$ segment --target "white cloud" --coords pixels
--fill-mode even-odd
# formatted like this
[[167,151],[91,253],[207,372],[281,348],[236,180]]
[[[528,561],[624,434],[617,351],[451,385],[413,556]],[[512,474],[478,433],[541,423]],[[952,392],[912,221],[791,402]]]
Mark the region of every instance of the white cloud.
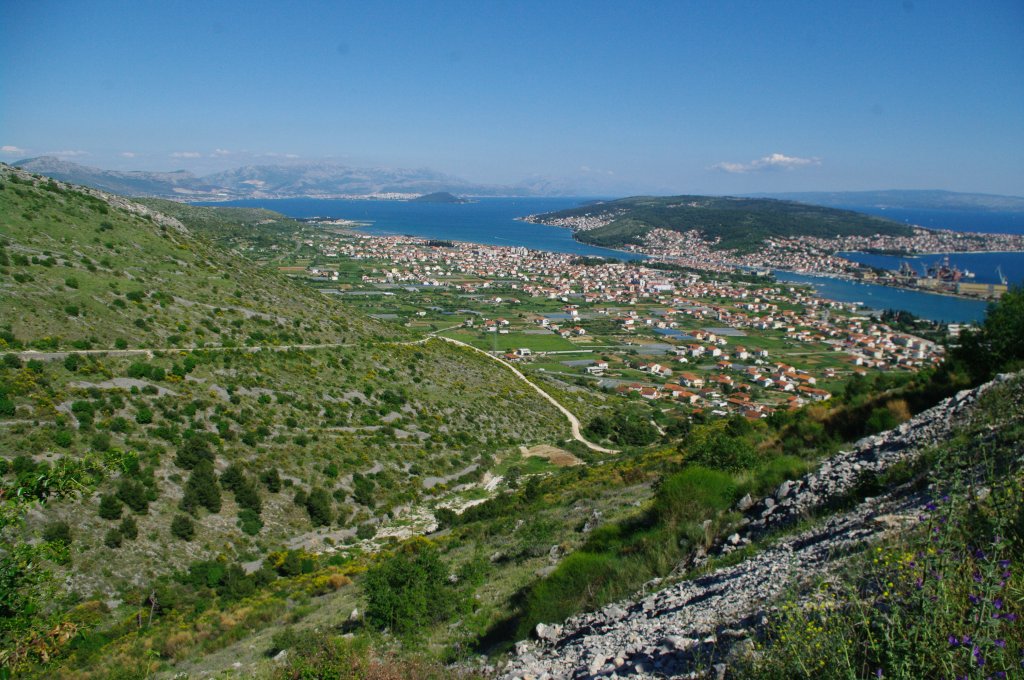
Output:
[[815,157],[811,158],[792,157],[779,153],[774,153],[746,163],[722,162],[715,164],[712,168],[735,174],[775,170],[792,170],[797,168],[822,165],[820,159]]
[[180,151],[178,152],[174,152],[170,154],[170,158],[182,158],[191,159],[198,158],[202,157],[202,154],[198,152],[188,151]]
[[300,155],[293,153],[266,152],[264,153],[259,153],[255,154],[255,157],[283,158],[288,159],[296,159],[300,158]]
[[68,157],[77,157],[89,155],[88,152],[81,150],[59,150],[57,151],[49,151],[44,153],[45,156]]
[[211,155],[211,157],[223,157],[228,156],[233,154],[230,150],[217,148]]
[[137,153],[129,151],[124,151],[119,154],[121,157],[126,158],[135,158],[137,155]]
[[23,155],[27,153],[26,150],[16,146],[10,145],[4,145],[0,147],[0,153],[18,155]]

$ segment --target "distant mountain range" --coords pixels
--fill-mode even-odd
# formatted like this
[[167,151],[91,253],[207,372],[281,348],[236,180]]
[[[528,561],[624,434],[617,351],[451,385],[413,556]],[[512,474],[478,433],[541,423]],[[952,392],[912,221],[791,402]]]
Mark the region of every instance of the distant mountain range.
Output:
[[[594,196],[614,194],[591,178],[574,181],[533,177],[513,185],[495,185],[479,184],[429,169],[398,169],[360,168],[325,162],[298,162],[276,165],[252,165],[200,177],[188,171],[162,172],[106,170],[70,162],[51,156],[41,156],[12,163],[27,171],[125,196],[146,196],[190,201],[256,198],[328,198],[382,194],[427,194],[444,192],[465,196]],[[923,190],[892,190],[852,192],[804,192],[748,195],[753,198],[774,198],[816,205],[854,210],[909,209],[990,211],[995,212],[1024,212],[1024,197]]]
[[53,157],[44,156],[20,161],[12,164],[27,171],[123,195],[146,196],[184,200],[226,200],[246,198],[282,198],[305,197],[327,198],[358,195],[387,194],[427,194],[443,192],[479,196],[529,196],[564,195],[544,180],[525,182],[517,186],[481,185],[428,169],[394,169],[358,168],[322,162],[248,166],[200,177],[186,171],[169,172],[113,171],[80,165]]
[[822,206],[858,210],[868,209],[875,210],[891,209],[910,210],[966,210],[978,212],[1024,212],[1024,197],[932,190],[884,190],[878,191],[835,192],[807,192],[750,194],[749,197],[781,199]]

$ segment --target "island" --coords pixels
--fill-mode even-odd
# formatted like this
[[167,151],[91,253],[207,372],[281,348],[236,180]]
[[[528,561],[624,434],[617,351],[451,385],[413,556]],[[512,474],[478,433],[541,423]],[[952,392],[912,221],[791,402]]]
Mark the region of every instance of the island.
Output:
[[425,194],[409,200],[410,202],[429,203],[452,204],[460,204],[469,203],[470,201],[466,199],[458,197],[448,192],[436,192]]
[[939,262],[922,276],[906,268],[893,272],[855,263],[841,254],[859,252],[910,255],[941,253],[1024,250],[1024,236],[1017,234],[990,234],[925,228],[851,211],[775,199],[684,195],[667,197],[641,196],[593,203],[566,210],[524,217],[524,221],[570,228],[576,240],[593,245],[642,253],[678,265],[706,271],[754,270],[762,273],[775,269],[856,280],[971,298],[998,299],[1007,289],[1006,282],[981,284],[963,280],[971,277]]

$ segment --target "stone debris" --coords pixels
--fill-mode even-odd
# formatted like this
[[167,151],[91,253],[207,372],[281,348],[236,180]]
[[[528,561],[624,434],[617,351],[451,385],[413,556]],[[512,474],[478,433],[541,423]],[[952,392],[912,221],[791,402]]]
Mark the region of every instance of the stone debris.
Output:
[[[834,556],[848,553],[906,522],[925,499],[904,487],[860,502],[851,510],[831,517],[812,529],[782,537],[763,550],[736,565],[720,568],[706,575],[676,583],[639,599],[614,603],[598,611],[576,615],[560,625],[538,624],[537,639],[519,642],[500,676],[506,680],[581,678],[728,678],[728,665],[753,652],[753,641],[764,631],[772,603],[795,583],[826,575],[836,563]],[[879,473],[894,464],[911,459],[927,448],[946,439],[982,393],[1011,376],[999,376],[995,381],[947,399],[895,429],[859,440],[851,450],[839,453],[799,480],[783,482],[774,493],[756,502],[746,496],[736,507],[745,514],[745,525],[711,550],[712,554],[725,555],[768,533],[790,524],[833,499],[853,491],[863,473]]]

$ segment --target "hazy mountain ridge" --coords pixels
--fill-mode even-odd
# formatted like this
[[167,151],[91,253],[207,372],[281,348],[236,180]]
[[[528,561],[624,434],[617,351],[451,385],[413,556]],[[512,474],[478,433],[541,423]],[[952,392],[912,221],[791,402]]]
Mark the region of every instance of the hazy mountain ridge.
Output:
[[750,194],[751,197],[770,198],[795,201],[828,207],[853,208],[949,210],[960,210],[1006,212],[1024,212],[1024,197],[939,190],[879,190],[875,191],[799,192]]
[[426,168],[404,169],[358,168],[326,162],[292,163],[280,165],[249,165],[201,177],[187,171],[165,172],[113,171],[81,165],[52,157],[44,156],[18,161],[14,165],[30,172],[115,193],[183,200],[217,200],[247,198],[334,197],[391,193],[422,194],[447,192],[464,195],[491,196],[520,196],[549,195],[550,188],[543,184],[536,186],[511,186],[478,184]]

